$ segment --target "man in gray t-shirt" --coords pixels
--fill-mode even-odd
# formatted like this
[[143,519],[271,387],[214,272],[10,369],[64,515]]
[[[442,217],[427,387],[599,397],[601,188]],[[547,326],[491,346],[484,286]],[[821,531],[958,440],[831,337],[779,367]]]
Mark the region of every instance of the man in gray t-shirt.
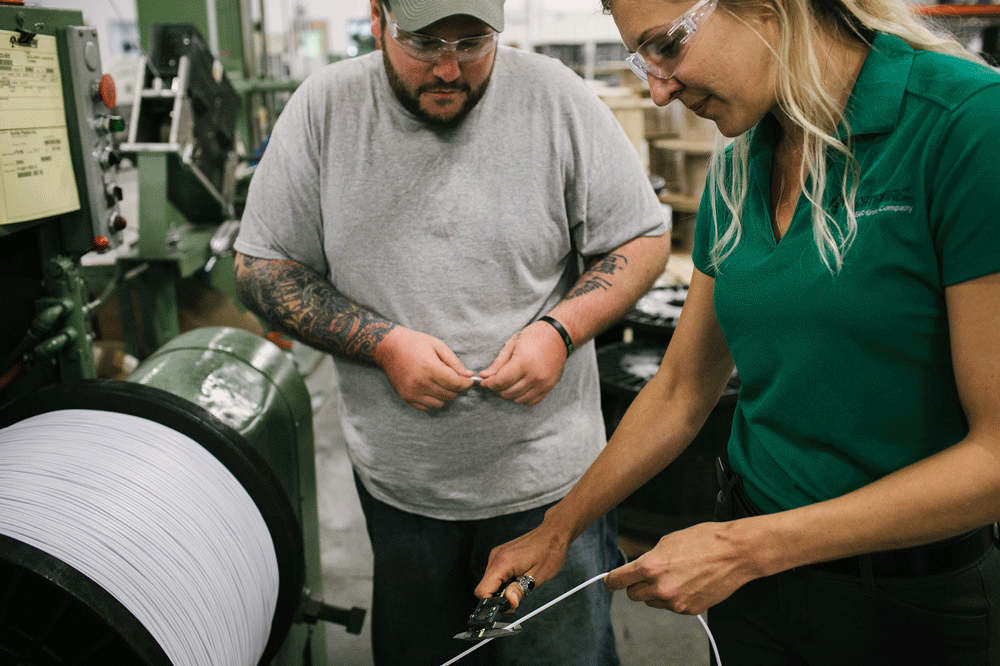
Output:
[[[503,22],[503,0],[371,0],[372,27],[381,51],[328,66],[302,83],[282,113],[254,176],[237,244],[237,283],[244,302],[279,328],[335,356],[340,413],[374,552],[373,646],[377,665],[438,665],[464,648],[450,637],[464,629],[490,549],[533,528],[588,467],[605,443],[593,337],[632,307],[663,269],[670,246],[663,214],[634,150],[611,113],[573,72],[553,59],[496,45]],[[606,591],[593,586],[525,624],[520,636],[491,643],[487,663],[616,665]],[[561,574],[526,599],[525,611],[614,565],[616,533],[610,517],[576,542]]]

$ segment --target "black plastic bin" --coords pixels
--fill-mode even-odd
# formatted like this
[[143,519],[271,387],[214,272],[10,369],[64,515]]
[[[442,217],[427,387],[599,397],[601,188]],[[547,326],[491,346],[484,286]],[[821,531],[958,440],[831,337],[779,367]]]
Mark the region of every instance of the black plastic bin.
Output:
[[[718,488],[714,461],[721,456],[724,460],[739,388],[739,379],[734,375],[703,427],[687,449],[672,463],[618,505],[620,530],[623,535],[652,542],[672,531],[714,519],[714,503]],[[646,328],[630,343],[621,342],[605,345],[597,349],[604,420],[608,436],[612,434],[634,398],[652,377],[659,365],[673,331],[672,323],[654,322],[646,313],[634,312],[626,318],[626,324],[639,324]]]

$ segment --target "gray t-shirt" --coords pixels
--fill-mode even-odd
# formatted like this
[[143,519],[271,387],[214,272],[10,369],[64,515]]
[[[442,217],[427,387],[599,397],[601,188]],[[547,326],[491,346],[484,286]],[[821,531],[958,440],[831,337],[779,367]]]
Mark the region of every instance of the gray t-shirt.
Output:
[[[635,152],[610,110],[567,68],[552,58],[500,47],[488,92],[455,130],[431,129],[404,109],[392,93],[379,52],[327,66],[301,84],[282,113],[252,181],[236,249],[249,256],[299,261],[322,273],[344,296],[400,325],[441,338],[473,372],[487,368],[509,337],[547,312],[561,299],[580,274],[579,256],[603,255],[635,237],[665,233],[664,216]],[[476,385],[440,410],[425,413],[406,405],[376,366],[337,357],[340,415],[352,463],[365,487],[375,498],[409,512],[440,519],[480,519],[539,507],[563,497],[605,444],[594,345],[589,342],[569,358],[560,382],[539,405],[527,407],[511,403]]]

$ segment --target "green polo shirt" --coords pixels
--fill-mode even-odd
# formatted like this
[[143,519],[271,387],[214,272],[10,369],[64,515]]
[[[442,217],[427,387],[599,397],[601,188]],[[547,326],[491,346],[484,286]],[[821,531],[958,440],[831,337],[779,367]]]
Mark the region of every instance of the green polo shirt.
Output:
[[[715,309],[742,381],[729,447],[731,467],[745,479],[750,497],[767,512],[793,508],[844,494],[960,441],[969,431],[954,381],[944,287],[1000,271],[1000,73],[962,59],[913,49],[893,36],[878,34],[857,80],[846,114],[862,175],[855,205],[860,229],[840,272],[832,276],[820,257],[812,235],[809,201],[801,197],[786,235],[776,243],[770,226],[769,195],[775,120],[769,115],[751,132],[750,186],[741,242],[716,273],[707,259],[713,238],[709,197],[704,195],[696,226],[694,261],[699,270],[715,278]],[[838,174],[829,176],[825,206],[842,223]],[[731,217],[720,200],[719,220],[723,229]]]

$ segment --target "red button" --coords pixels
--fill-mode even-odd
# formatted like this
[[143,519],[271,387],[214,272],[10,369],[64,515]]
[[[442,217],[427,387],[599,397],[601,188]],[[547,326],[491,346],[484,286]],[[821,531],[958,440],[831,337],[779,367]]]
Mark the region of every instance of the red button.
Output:
[[100,99],[108,109],[114,109],[116,105],[116,86],[112,76],[109,74],[104,74],[101,78],[98,89]]

